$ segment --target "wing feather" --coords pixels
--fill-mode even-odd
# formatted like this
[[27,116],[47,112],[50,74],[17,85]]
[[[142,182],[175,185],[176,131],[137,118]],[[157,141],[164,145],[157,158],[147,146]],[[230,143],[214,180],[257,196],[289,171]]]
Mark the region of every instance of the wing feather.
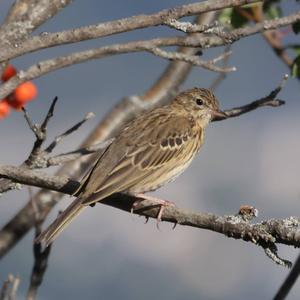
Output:
[[[153,176],[154,172],[172,162],[177,163],[178,157],[181,154],[194,143],[193,138],[195,131],[195,122],[186,116],[173,114],[169,111],[164,114],[163,111],[158,112],[155,109],[156,116],[148,114],[139,118],[133,122],[117,137],[104,155],[100,159],[89,177],[89,181],[94,185],[91,190],[93,190],[93,195],[99,195],[98,199],[91,202],[91,197],[86,197],[87,199],[82,203],[87,204],[98,201],[111,194],[131,190],[140,182],[144,182],[149,176]],[[89,189],[89,182],[84,188]],[[105,174],[100,176],[101,171]],[[111,161],[110,165],[107,161]]]

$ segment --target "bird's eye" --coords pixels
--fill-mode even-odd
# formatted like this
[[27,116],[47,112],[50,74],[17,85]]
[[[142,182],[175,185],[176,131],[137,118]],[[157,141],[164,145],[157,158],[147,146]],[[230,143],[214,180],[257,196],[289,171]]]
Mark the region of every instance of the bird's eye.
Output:
[[199,98],[197,98],[196,101],[197,105],[202,106],[203,104],[203,100]]

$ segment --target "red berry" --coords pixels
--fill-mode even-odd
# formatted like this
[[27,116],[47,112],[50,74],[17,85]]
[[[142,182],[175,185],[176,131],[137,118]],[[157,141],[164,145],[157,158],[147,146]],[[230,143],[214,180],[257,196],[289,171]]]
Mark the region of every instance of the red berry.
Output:
[[14,67],[13,65],[9,64],[8,64],[4,70],[1,77],[2,81],[4,82],[8,80],[12,77],[16,75],[17,71]]
[[10,106],[16,110],[18,110],[18,111],[22,109],[22,108],[25,104],[26,103],[22,103],[18,101],[17,100],[14,96],[14,94],[10,94],[8,97],[8,102]]
[[10,110],[11,110],[7,99],[4,99],[0,101],[0,119],[2,119],[8,116],[10,112]]
[[15,90],[13,95],[14,95],[15,100],[19,103],[24,105],[25,103],[34,99],[37,95],[37,89],[35,85],[35,84],[30,81],[29,81],[19,85]]

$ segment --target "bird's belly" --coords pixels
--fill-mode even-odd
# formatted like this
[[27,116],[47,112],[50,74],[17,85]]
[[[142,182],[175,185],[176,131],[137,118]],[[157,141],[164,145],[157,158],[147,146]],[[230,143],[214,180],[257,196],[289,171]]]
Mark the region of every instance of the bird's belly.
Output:
[[136,186],[135,186],[128,190],[128,193],[136,194],[137,193],[143,193],[153,191],[166,184],[175,180],[179,175],[185,171],[190,164],[193,158],[194,157],[192,157],[184,162],[183,162],[179,160],[179,163],[174,165],[174,164],[168,168],[165,166],[152,171],[154,172],[149,176],[143,180]]

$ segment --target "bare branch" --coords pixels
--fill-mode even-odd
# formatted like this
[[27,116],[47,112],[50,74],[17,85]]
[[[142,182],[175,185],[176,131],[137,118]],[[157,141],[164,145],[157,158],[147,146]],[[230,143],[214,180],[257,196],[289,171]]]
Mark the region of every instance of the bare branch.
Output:
[[[41,244],[33,243],[34,264],[32,270],[31,277],[26,299],[29,300],[36,300],[37,291],[43,280],[44,275],[46,271],[49,257],[51,251],[52,245],[42,250]],[[33,197],[31,197],[31,201],[35,208],[35,239],[41,234],[42,230],[42,225],[43,219],[38,210],[37,206]]]
[[216,58],[213,59],[208,61],[204,61],[199,58],[199,56],[195,55],[187,55],[183,53],[175,52],[171,52],[165,51],[157,47],[150,47],[147,51],[157,56],[170,60],[177,60],[186,62],[196,66],[200,66],[206,69],[213,71],[222,73],[226,73],[236,71],[236,67],[226,67],[228,68],[220,67],[216,66],[215,63],[222,59],[223,59],[231,54],[232,53],[225,53]]
[[29,166],[29,165],[33,163],[36,158],[36,156],[40,154],[41,150],[41,147],[46,138],[47,126],[49,121],[53,115],[55,106],[57,102],[58,98],[56,97],[55,97],[44,120],[41,125],[33,123],[24,107],[21,109],[23,110],[25,119],[30,129],[32,130],[36,137],[36,140],[33,147],[28,159],[24,163]]
[[43,122],[41,125],[41,128],[42,132],[46,132],[48,124],[50,120],[53,116],[54,115],[54,111],[56,104],[58,100],[58,97],[55,97],[53,101]]
[[0,300],[15,300],[17,299],[16,294],[20,283],[20,279],[19,276],[15,276],[11,274],[9,274],[7,280],[5,280],[0,291]]
[[277,292],[273,300],[282,300],[286,299],[287,296],[297,280],[298,276],[299,278],[300,268],[300,255],[299,255],[292,269],[283,283]]
[[[226,77],[227,74],[225,73],[219,73],[217,77],[214,79],[209,88],[210,90],[214,91],[218,86]],[[224,58],[221,67],[225,68],[228,67],[229,57],[230,56],[228,56]],[[231,45],[227,45],[224,50],[224,53],[229,52],[231,48]]]
[[[44,168],[55,165],[63,163],[63,156],[66,160],[66,161],[70,160],[70,156],[78,157],[77,153],[69,153],[68,157],[65,155],[57,156],[52,159],[48,156],[50,154],[60,141],[61,141],[67,136],[71,134],[82,126],[89,119],[95,115],[92,113],[88,113],[85,118],[57,137],[55,139],[45,150],[42,149],[42,145],[46,139],[47,131],[47,126],[50,119],[53,115],[54,110],[57,100],[57,96],[53,101],[45,118],[41,125],[39,124],[34,124],[30,118],[26,110],[23,108],[25,118],[30,128],[34,132],[36,139],[31,152],[29,156],[21,166],[25,168],[33,169],[36,168]],[[20,185],[11,182],[7,180],[2,179],[0,182],[0,193],[15,189],[20,189]],[[83,154],[88,154],[89,150],[87,149],[80,149]],[[104,145],[98,145],[100,150]]]
[[278,249],[276,245],[275,244],[271,244],[265,247],[264,248],[265,254],[272,260],[277,264],[285,267],[290,268],[292,267],[292,263],[288,260],[284,259],[280,257],[279,257],[278,253]]
[[23,184],[28,184],[29,179],[31,183],[37,183],[28,185],[39,186],[50,190],[57,191],[67,194],[70,192],[68,191],[78,188],[80,184],[76,181],[71,180],[66,176],[59,176],[60,180],[50,175],[41,172],[28,169],[29,168],[20,167],[0,166],[0,178],[12,179],[17,182]]
[[[55,15],[62,9],[64,8],[72,2],[71,0],[63,0],[65,1],[57,0],[48,1],[46,0],[20,0],[15,3],[11,7],[5,20],[5,22],[0,28],[0,41],[1,45],[6,44],[6,45],[13,41],[20,41],[42,24]],[[15,47],[15,44],[10,46]]]
[[[50,254],[51,249],[51,245],[43,250],[42,249],[41,245],[39,244],[34,243],[33,245],[34,251],[34,265],[32,271],[29,289],[28,290],[26,299],[28,300],[32,300],[36,299],[36,297],[37,291],[43,280],[44,275],[47,268],[48,259]],[[34,236],[37,237],[38,235]]]
[[210,1],[200,2],[184,5],[169,9],[166,9],[156,13],[147,15],[140,15],[108,22],[97,24],[60,32],[44,34],[31,38],[19,45],[17,49],[13,46],[5,48],[1,51],[0,60],[1,62],[23,54],[46,48],[65,44],[74,43],[90,39],[93,39],[115,34],[153,26],[163,25],[165,21],[173,18],[178,19],[187,16],[198,15],[202,13],[229,7],[240,6],[245,4],[261,2],[261,0],[216,0],[214,1]]
[[214,119],[213,121],[218,121],[234,117],[236,117],[245,113],[247,113],[261,107],[267,106],[274,107],[278,107],[285,104],[284,100],[275,99],[279,92],[281,91],[285,84],[288,78],[288,74],[285,74],[283,79],[279,85],[273,90],[267,96],[252,102],[246,105],[239,107],[234,108],[229,110],[225,110],[226,118],[221,118],[219,117]]
[[32,66],[25,71],[21,71],[15,76],[1,86],[0,91],[0,98],[4,98],[14,90],[21,83],[38,77],[58,69],[71,65],[84,62],[93,59],[99,59],[109,55],[114,55],[131,52],[148,51],[153,47],[170,46],[178,45],[181,46],[207,48],[215,47],[232,43],[243,37],[251,35],[260,32],[260,31],[273,29],[288,25],[300,20],[300,12],[298,12],[289,16],[259,23],[251,27],[240,28],[226,34],[226,38],[213,36],[212,37],[204,36],[199,39],[192,37],[182,37],[160,38],[149,40],[132,42],[107,46],[74,53],[40,62]]
[[[178,208],[175,206],[166,206],[163,212],[162,221],[211,230],[236,239],[241,239],[245,241],[249,241],[262,247],[265,251],[275,262],[286,266],[290,266],[289,262],[279,258],[277,254],[276,243],[280,243],[300,247],[300,237],[297,233],[300,225],[300,218],[296,217],[292,217],[285,219],[273,219],[254,224],[250,224],[242,218],[239,213],[237,216],[219,216],[207,213],[195,213]],[[5,177],[18,182],[43,188],[49,188],[55,191],[66,193],[71,195],[76,191],[76,187],[79,183],[61,176],[50,176],[44,173],[10,166],[0,166],[0,176]],[[157,218],[160,208],[156,202],[139,198],[129,195],[119,193],[102,200],[98,203],[109,205],[126,211],[131,212],[134,203],[138,203],[134,207],[134,213],[150,218]]]
[[[11,7],[7,15],[4,23],[0,27],[0,44],[1,52],[8,48],[12,49],[17,48],[19,44],[23,41],[38,27],[56,14],[62,9],[72,2],[69,0],[63,0],[65,1],[57,0],[50,1],[46,0],[19,0],[14,3]],[[10,59],[4,59],[0,65],[0,71],[1,75],[4,67],[5,67],[6,63],[2,63]]]
[[85,122],[94,117],[94,113],[91,112],[87,114],[86,115],[83,120],[82,120],[63,133],[55,138],[54,140],[45,150],[46,153],[51,153],[56,146],[65,138],[80,128]]
[[218,23],[216,20],[214,23],[210,24],[193,24],[189,22],[181,22],[175,19],[167,19],[164,23],[164,25],[166,25],[177,30],[181,31],[185,33],[211,33],[211,29],[214,28],[218,27]]
[[[25,119],[29,127],[35,135],[36,136],[36,140],[34,144],[30,154],[23,164],[22,165],[27,167],[28,168],[34,168],[36,164],[40,164],[41,156],[44,156],[44,151],[41,149],[42,145],[46,139],[47,129],[47,127],[48,123],[53,116],[56,103],[58,99],[59,98],[55,97],[48,111],[47,115],[46,115],[42,124],[35,124],[30,118],[25,108],[23,106],[22,111],[23,109]],[[2,184],[0,186],[2,186],[3,182]]]

